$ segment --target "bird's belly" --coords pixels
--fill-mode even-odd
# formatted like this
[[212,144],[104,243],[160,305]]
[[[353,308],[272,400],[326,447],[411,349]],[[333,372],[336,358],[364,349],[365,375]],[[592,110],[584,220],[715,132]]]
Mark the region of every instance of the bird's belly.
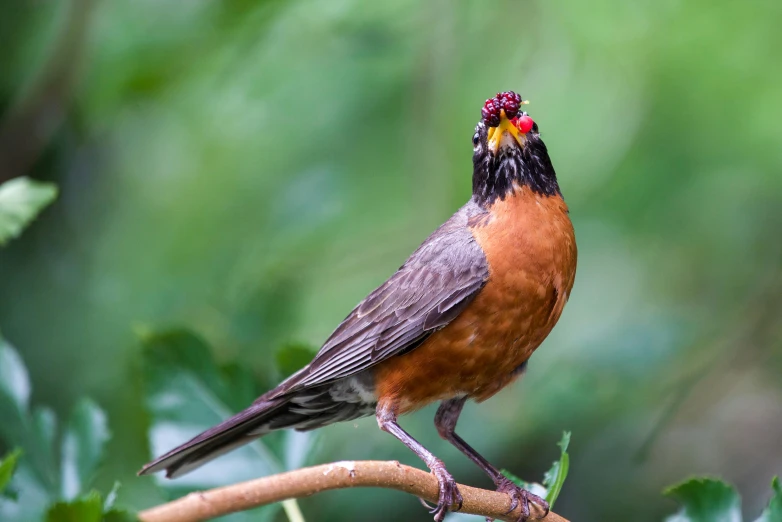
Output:
[[[550,332],[561,315],[575,276],[575,242],[565,206],[561,202],[561,208],[547,208],[539,215],[519,219],[519,211],[495,212],[492,221],[473,227],[473,234],[485,253],[490,267],[490,279],[470,305],[451,323],[431,336],[420,346],[408,353],[386,360],[374,369],[376,392],[380,402],[393,403],[399,414],[416,409],[434,401],[466,395],[479,401],[487,399],[518,377],[522,366]],[[519,198],[515,201],[509,197],[505,204],[522,204],[537,211],[542,203]],[[536,224],[537,228],[530,228],[530,220]]]

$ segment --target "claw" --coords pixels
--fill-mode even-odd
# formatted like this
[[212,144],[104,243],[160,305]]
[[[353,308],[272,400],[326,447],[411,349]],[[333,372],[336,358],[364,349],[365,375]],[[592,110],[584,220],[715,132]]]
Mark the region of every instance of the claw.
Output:
[[548,515],[549,509],[549,504],[542,498],[514,484],[510,480],[503,476],[497,483],[497,491],[507,494],[511,500],[511,506],[507,513],[511,513],[521,504],[521,513],[518,522],[527,522],[530,516],[530,509],[529,505],[530,501],[542,507],[545,512],[543,518]]
[[549,503],[544,499],[537,495],[530,493],[532,492],[527,492],[529,501],[531,501],[544,509],[544,514],[542,518],[548,516],[550,509]]
[[[511,500],[511,504],[509,508],[504,514],[508,514],[514,511],[518,506],[518,495],[510,492],[506,492],[509,496]],[[500,490],[498,487],[498,491]]]
[[456,506],[452,511],[458,511],[462,508],[463,502],[463,497],[459,491],[455,481],[442,464],[432,467],[432,472],[437,478],[439,485],[439,493],[438,504],[430,511],[434,516],[435,522],[442,522],[450,509],[451,511],[451,506]]
[[429,510],[429,512],[432,512],[433,507],[425,500],[424,499],[419,497],[418,499],[425,509]]

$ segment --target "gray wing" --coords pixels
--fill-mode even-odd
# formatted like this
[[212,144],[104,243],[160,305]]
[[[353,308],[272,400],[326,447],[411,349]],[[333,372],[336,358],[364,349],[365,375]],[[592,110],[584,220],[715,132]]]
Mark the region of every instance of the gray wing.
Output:
[[488,265],[484,254],[468,227],[468,219],[485,211],[470,201],[427,239],[392,277],[361,302],[335,330],[309,365],[294,375],[272,392],[274,397],[300,389],[320,385],[356,374],[390,357],[415,348],[434,332],[448,324],[462,312],[485,284],[489,276]]

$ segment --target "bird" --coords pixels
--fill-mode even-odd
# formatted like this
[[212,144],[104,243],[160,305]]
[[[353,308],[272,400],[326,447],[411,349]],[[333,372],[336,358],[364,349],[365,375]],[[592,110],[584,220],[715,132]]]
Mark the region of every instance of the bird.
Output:
[[536,122],[520,108],[527,103],[514,91],[504,91],[485,101],[472,138],[473,152],[472,194],[469,200],[427,238],[388,280],[364,298],[334,330],[309,364],[254,401],[249,407],[145,465],[139,475],[165,470],[167,478],[176,478],[219,456],[271,432],[280,429],[313,430],[337,422],[375,415],[380,429],[392,435],[420,457],[439,482],[438,504],[431,510],[436,522],[442,522],[448,511],[460,509],[463,500],[456,483],[442,461],[399,426],[398,417],[440,401],[434,420],[438,434],[480,467],[511,500],[509,513],[521,505],[520,521],[528,520],[531,501],[548,512],[546,500],[514,484],[456,433],[455,428],[466,401],[483,402],[523,375],[530,357],[550,333],[564,310],[576,277],[577,251],[574,229],[554,169]]

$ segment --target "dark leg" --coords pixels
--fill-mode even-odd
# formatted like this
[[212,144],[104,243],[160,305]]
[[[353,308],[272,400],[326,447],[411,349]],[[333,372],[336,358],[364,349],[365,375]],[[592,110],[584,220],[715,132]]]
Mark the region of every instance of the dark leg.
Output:
[[497,487],[497,491],[503,492],[509,495],[511,499],[511,506],[509,512],[514,510],[520,503],[522,510],[520,522],[526,521],[530,515],[529,506],[530,500],[544,508],[547,514],[549,508],[548,503],[543,499],[515,485],[459,436],[454,432],[460,414],[467,398],[461,398],[443,401],[437,411],[435,418],[435,424],[441,437],[452,444],[477,465],[490,477]]
[[439,481],[439,498],[437,506],[432,510],[435,522],[442,522],[450,508],[455,505],[457,511],[461,508],[463,500],[455,481],[445,468],[444,463],[425,448],[398,425],[396,413],[389,408],[378,407],[376,415],[380,429],[393,435],[419,456],[426,464]]

